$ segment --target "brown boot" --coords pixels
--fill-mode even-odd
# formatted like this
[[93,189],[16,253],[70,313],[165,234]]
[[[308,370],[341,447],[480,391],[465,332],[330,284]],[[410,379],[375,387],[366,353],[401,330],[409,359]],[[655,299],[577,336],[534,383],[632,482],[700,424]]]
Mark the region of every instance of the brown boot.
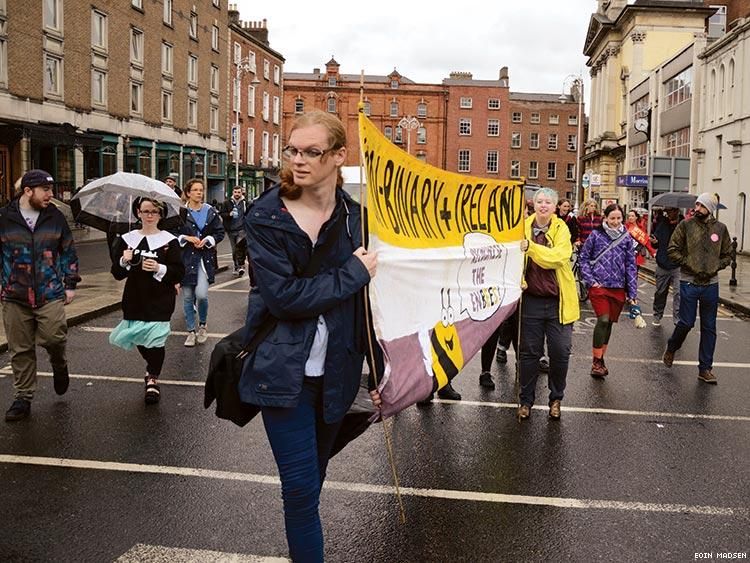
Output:
[[607,374],[607,370],[601,358],[593,358],[592,367],[590,373],[592,377],[601,379],[605,378]]
[[713,374],[711,369],[699,372],[698,379],[710,384],[717,384],[717,377]]
[[601,366],[603,367],[604,371],[604,376],[609,375],[609,371],[605,363],[604,357],[602,355],[601,362]]

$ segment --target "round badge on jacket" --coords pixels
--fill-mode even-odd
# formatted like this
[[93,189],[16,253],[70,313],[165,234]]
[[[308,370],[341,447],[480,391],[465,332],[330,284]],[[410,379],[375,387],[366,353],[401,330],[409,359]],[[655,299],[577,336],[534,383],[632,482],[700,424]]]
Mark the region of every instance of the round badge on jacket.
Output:
[[717,235],[719,234],[713,233],[710,238],[711,238],[712,242],[716,243],[717,242],[719,241],[719,236]]

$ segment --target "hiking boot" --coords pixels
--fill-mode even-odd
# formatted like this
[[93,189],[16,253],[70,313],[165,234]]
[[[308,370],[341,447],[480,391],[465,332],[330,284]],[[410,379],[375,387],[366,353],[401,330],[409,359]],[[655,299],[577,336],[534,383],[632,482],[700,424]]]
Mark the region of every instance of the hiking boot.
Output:
[[530,406],[526,405],[520,405],[517,410],[517,417],[519,421],[528,419],[530,415]]
[[21,420],[29,416],[31,407],[31,402],[25,399],[15,399],[11,406],[5,414],[5,421],[9,422]]
[[196,341],[198,344],[202,344],[206,342],[208,337],[207,334],[207,329],[205,325],[200,325],[196,337]]
[[549,370],[549,360],[547,356],[542,356],[539,361],[538,366],[539,371],[544,372],[548,372]]
[[604,369],[605,375],[609,375],[609,371],[606,365],[604,357],[602,355],[601,361],[601,365],[602,365]]
[[550,403],[549,410],[549,418],[555,420],[559,420],[561,416],[561,400],[554,400]]
[[53,367],[53,384],[56,394],[61,395],[65,394],[68,389],[69,385],[69,373],[67,365],[61,368],[57,368]]
[[713,374],[711,369],[707,369],[709,370],[699,371],[698,379],[710,384],[717,384],[717,377]]
[[438,390],[437,394],[439,398],[449,400],[460,401],[462,397],[458,392],[454,390],[449,382],[446,386],[439,390]]
[[483,371],[480,375],[479,379],[479,383],[481,387],[489,389],[495,389],[495,384],[489,371]]
[[608,373],[608,371],[601,358],[593,358],[593,360],[590,375],[595,378],[599,378],[602,379],[606,377]]
[[674,358],[674,352],[673,352],[668,349],[667,348],[663,354],[662,360],[665,366],[669,368],[671,368],[673,364]]
[[196,335],[195,331],[190,331],[185,341],[184,346],[187,347],[194,347],[196,344]]
[[498,348],[496,351],[496,360],[498,363],[505,364],[507,363],[507,354],[506,350],[502,348]]

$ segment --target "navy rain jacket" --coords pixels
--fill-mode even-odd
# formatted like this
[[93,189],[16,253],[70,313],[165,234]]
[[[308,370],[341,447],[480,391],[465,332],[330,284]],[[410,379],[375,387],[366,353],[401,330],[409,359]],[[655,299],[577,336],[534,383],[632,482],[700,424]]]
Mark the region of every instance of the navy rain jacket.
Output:
[[245,362],[239,387],[242,401],[260,406],[297,407],[304,376],[304,369],[314,338],[318,316],[323,314],[329,333],[325,364],[323,399],[324,418],[327,423],[337,422],[344,416],[356,396],[360,382],[365,351],[365,330],[362,288],[371,280],[367,269],[352,253],[362,245],[360,206],[341,190],[337,188],[335,208],[331,218],[322,226],[316,245],[321,246],[331,234],[335,221],[344,221],[338,232],[338,239],[323,257],[318,274],[312,277],[301,277],[313,251],[312,242],[285,208],[277,186],[261,195],[250,208],[245,222],[249,253],[253,264],[257,285],[250,293],[246,323],[247,337],[271,315],[279,320],[274,329]]

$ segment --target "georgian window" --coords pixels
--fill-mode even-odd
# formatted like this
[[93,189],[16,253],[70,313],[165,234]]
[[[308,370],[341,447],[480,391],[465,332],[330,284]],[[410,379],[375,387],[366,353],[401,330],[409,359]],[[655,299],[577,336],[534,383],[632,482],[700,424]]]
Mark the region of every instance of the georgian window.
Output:
[[486,162],[486,172],[494,174],[498,173],[499,166],[498,159],[498,150],[491,150],[487,151]]
[[459,135],[466,136],[471,135],[471,118],[459,118]]
[[470,168],[471,152],[469,149],[460,149],[458,152],[458,172],[466,173],[470,172]]

